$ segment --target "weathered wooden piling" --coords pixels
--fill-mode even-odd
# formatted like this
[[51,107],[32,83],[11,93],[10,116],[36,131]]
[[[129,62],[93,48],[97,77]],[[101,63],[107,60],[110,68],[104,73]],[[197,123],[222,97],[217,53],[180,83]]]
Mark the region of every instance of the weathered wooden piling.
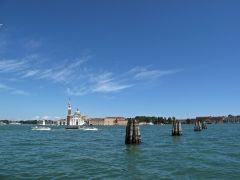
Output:
[[198,120],[195,121],[194,131],[201,131],[202,129],[202,125],[200,121]]
[[207,129],[207,123],[204,121],[202,121],[202,129]]
[[126,129],[125,144],[139,144],[141,143],[141,139],[140,128],[137,120],[135,119],[129,119],[127,124]]
[[181,122],[179,121],[174,120],[172,126],[172,136],[177,136],[182,135],[182,133]]

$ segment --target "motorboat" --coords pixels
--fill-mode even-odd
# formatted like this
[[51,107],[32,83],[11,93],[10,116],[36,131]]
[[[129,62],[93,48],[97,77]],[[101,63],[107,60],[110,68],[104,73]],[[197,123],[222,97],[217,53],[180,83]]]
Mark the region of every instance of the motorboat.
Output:
[[140,122],[139,125],[155,125],[151,122],[147,123],[148,122]]
[[9,123],[9,125],[21,125],[21,123],[16,122],[13,122]]
[[80,128],[83,129],[85,131],[98,131],[98,128],[94,127],[82,127],[84,128]]
[[43,131],[50,131],[52,129],[49,127],[40,126],[36,126],[32,128],[32,130]]

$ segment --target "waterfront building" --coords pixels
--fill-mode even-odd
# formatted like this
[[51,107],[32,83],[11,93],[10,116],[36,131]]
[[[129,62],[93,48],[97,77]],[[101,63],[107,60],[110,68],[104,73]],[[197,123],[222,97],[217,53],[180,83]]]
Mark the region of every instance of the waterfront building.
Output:
[[116,124],[122,126],[127,126],[127,122],[128,122],[125,118],[121,117],[117,117],[116,120]]
[[88,124],[91,125],[106,126],[114,126],[119,125],[126,126],[127,124],[127,120],[123,117],[108,117],[104,118],[93,118],[89,119]]
[[66,119],[61,119],[57,121],[57,125],[66,125]]
[[117,125],[116,122],[116,118],[112,117],[107,117],[105,118],[104,119],[104,125],[106,126],[110,126]]
[[102,118],[90,118],[88,121],[88,123],[89,125],[102,126],[104,125],[104,119]]
[[77,111],[74,113],[72,113],[72,108],[71,103],[69,100],[67,111],[67,118],[65,119],[58,120],[58,125],[83,125],[85,124],[86,116],[82,116],[78,108],[77,107]]
[[228,117],[224,118],[223,122],[226,123],[235,123],[233,124],[237,123],[240,123],[240,116],[235,116],[229,115]]
[[209,124],[223,124],[224,123],[223,119],[224,121],[225,116],[204,116],[202,117],[196,117],[196,120],[202,122],[204,121]]

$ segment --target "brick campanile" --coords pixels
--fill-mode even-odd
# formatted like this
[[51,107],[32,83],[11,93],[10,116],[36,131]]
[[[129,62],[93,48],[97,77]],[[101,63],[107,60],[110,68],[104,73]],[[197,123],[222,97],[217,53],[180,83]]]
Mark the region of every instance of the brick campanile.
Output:
[[67,125],[70,125],[71,118],[72,116],[72,111],[70,99],[68,105],[68,110],[67,121]]

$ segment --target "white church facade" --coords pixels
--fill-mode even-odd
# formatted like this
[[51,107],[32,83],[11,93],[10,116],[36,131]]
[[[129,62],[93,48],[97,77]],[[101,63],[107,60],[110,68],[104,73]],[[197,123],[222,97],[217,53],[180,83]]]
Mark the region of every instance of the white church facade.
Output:
[[74,113],[72,113],[72,108],[70,100],[68,104],[68,109],[67,118],[63,120],[58,121],[58,124],[61,125],[76,126],[81,126],[85,124],[85,120],[84,122],[85,116],[82,116],[78,108],[77,107],[77,111]]

